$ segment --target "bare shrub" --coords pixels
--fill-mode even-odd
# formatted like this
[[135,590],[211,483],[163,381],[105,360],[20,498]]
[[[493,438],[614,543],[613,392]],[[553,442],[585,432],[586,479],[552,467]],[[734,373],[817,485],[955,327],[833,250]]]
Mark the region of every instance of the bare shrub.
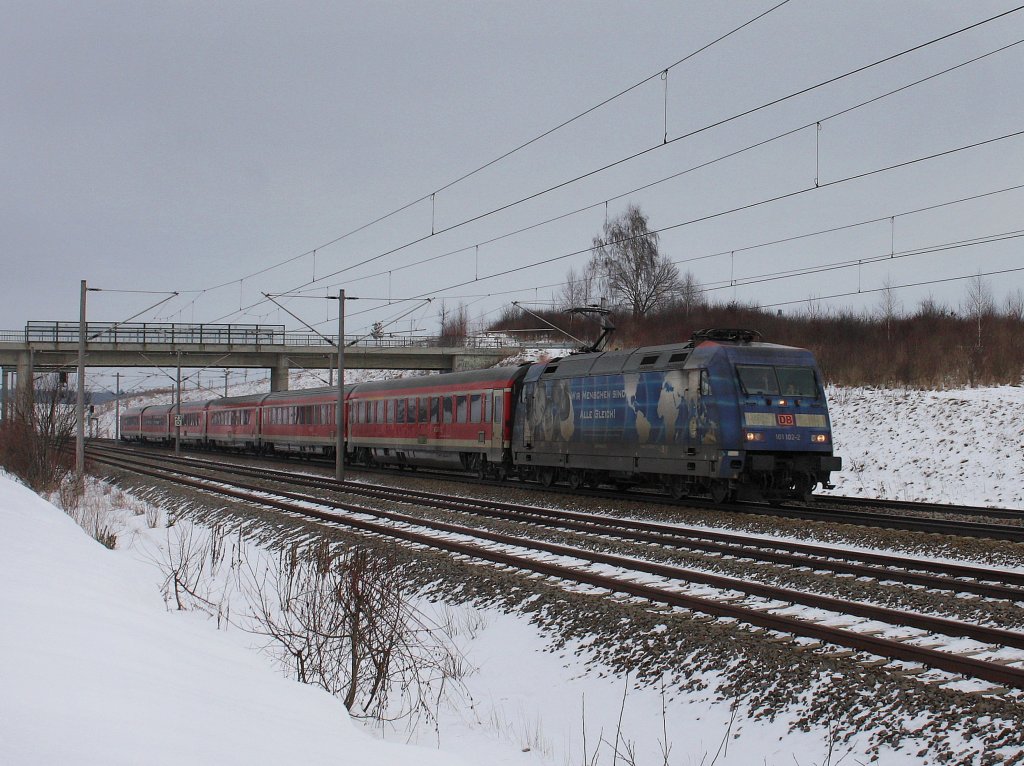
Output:
[[64,478],[59,487],[50,494],[50,500],[61,508],[81,527],[93,538],[109,549],[116,549],[117,533],[109,511],[109,507],[105,497],[85,494],[83,485],[76,481],[74,476],[69,473]]
[[440,321],[439,343],[443,346],[454,346],[463,345],[468,335],[469,325],[469,317],[468,310],[464,303],[452,311],[442,304],[439,317]]
[[324,545],[311,550],[292,547],[285,555],[276,572],[250,573],[255,624],[250,630],[269,638],[301,682],[314,684],[343,699],[346,708],[354,714],[382,720],[432,714],[438,701],[466,670],[441,626],[433,625],[408,602],[403,592],[401,573],[393,558],[356,547],[333,556]]
[[186,522],[167,529],[165,557],[159,564],[164,575],[162,590],[165,602],[174,604],[177,610],[198,609],[212,615],[219,612],[219,605],[210,598],[209,589],[215,568],[216,558],[212,553],[210,540],[192,524]]
[[77,420],[67,387],[61,386],[59,375],[53,374],[37,379],[35,389],[20,389],[14,400],[12,416],[0,423],[0,465],[21,479],[36,492],[51,492],[61,488],[64,477],[73,469],[73,457],[67,452],[74,440]]

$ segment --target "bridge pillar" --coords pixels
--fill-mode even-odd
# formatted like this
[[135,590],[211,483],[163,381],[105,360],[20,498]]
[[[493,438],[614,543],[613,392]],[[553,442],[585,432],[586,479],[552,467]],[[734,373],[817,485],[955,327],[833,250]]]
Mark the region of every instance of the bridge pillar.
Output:
[[32,348],[27,351],[19,354],[16,370],[17,378],[17,383],[16,402],[28,402],[34,393],[33,388],[33,375],[34,369]]
[[285,356],[279,356],[274,367],[271,368],[271,390],[272,392],[289,390],[289,369],[288,358]]

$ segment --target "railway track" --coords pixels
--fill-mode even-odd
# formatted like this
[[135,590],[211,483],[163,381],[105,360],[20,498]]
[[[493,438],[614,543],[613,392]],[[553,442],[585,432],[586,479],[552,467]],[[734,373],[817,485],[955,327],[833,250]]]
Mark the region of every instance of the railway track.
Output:
[[[787,503],[779,505],[745,502],[730,502],[717,504],[708,499],[696,498],[673,499],[656,491],[638,490],[625,492],[599,489],[580,489],[572,492],[573,496],[611,500],[646,500],[670,507],[699,509],[856,525],[886,529],[1019,542],[1024,542],[1024,510],[996,508],[826,495],[816,496],[813,505]],[[419,468],[416,475],[472,485],[496,487],[495,481],[478,479],[461,472]],[[569,491],[561,486],[545,487],[538,484],[511,480],[508,484],[539,493],[564,494]],[[398,469],[357,466],[357,470],[384,476],[394,475]],[[295,465],[334,467],[332,462],[312,459]],[[1005,519],[1017,523],[1001,524],[965,520],[965,518]]]
[[[331,479],[197,459],[146,455],[92,446],[89,454],[92,461],[221,495],[463,556],[718,618],[734,618],[758,630],[772,631],[825,651],[867,652],[861,663],[896,662],[913,664],[898,672],[928,672],[926,680],[940,684],[957,680],[943,674],[976,678],[996,686],[988,690],[1024,689],[1024,669],[1016,664],[1024,655],[1024,634],[995,627],[796,590],[593,549],[594,539],[625,541],[636,547],[696,550],[710,556],[753,559],[777,566],[798,567],[957,592],[1017,604],[1024,601],[1024,574],[856,551],[836,551],[817,546],[560,510],[347,483],[340,486]],[[570,545],[354,503],[330,495],[358,495],[369,500],[433,508],[478,519],[484,518],[581,535],[581,545]],[[966,654],[950,651],[955,642],[969,641]],[[852,618],[862,621],[840,626],[831,623]],[[271,489],[267,484],[285,484],[289,489]],[[298,486],[320,494],[293,491]]]

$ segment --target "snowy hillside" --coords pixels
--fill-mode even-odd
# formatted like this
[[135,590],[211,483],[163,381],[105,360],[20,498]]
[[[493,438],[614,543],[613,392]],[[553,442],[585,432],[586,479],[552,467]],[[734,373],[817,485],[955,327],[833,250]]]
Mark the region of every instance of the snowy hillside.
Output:
[[1024,386],[1004,386],[1000,387],[936,391],[847,388],[829,388],[828,393],[836,453],[843,457],[843,471],[834,477],[837,494],[1016,508],[1024,507]]
[[[339,701],[323,692],[286,680],[245,631],[220,628],[200,612],[169,611],[159,591],[163,575],[156,560],[183,525],[152,528],[137,501],[94,484],[87,502],[111,512],[119,531],[116,551],[104,549],[57,509],[0,474],[0,608],[6,626],[0,641],[0,762],[20,764],[237,763],[488,764],[515,766],[613,762],[619,735],[638,749],[637,763],[661,764],[662,747],[671,746],[670,764],[822,764],[831,750],[845,762],[868,762],[876,752],[883,764],[929,763],[912,748],[873,750],[870,730],[839,746],[823,730],[795,731],[792,718],[753,719],[741,713],[734,721],[728,707],[702,691],[672,692],[668,704],[656,688],[637,689],[621,677],[585,665],[586,649],[573,643],[554,653],[542,632],[522,618],[494,609],[469,610],[461,619],[473,626],[460,646],[469,668],[462,704],[445,707],[430,725],[388,737],[424,746],[412,749],[382,742],[351,721]],[[1024,488],[1019,424],[1024,420],[1024,388],[1002,387],[941,392],[829,389],[837,453],[845,458],[836,493],[1021,506]],[[100,416],[112,427],[112,407]]]

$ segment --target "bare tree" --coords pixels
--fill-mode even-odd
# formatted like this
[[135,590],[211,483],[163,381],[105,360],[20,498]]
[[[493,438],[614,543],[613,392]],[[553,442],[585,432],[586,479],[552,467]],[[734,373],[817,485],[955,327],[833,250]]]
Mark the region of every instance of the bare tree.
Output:
[[590,265],[598,278],[600,290],[614,303],[626,306],[634,317],[640,317],[670,301],[679,292],[680,282],[678,270],[668,257],[659,252],[658,235],[649,231],[647,219],[637,206],[630,205],[622,215],[606,223],[603,228],[603,236],[594,238]]
[[976,347],[980,349],[983,345],[982,336],[982,320],[986,317],[991,316],[995,310],[995,304],[991,289],[988,283],[984,280],[980,273],[968,281],[967,292],[963,306],[964,312],[967,317],[976,321],[977,331],[977,340]]
[[901,316],[903,308],[902,302],[896,294],[892,285],[891,279],[887,278],[884,282],[880,297],[877,311],[879,316],[885,325],[887,341],[891,341],[892,323]]
[[557,301],[560,308],[566,310],[590,304],[594,287],[595,275],[590,263],[579,272],[572,268],[567,272],[565,281]]
[[687,270],[679,283],[678,296],[679,305],[683,308],[684,313],[688,315],[695,309],[702,307],[706,304],[706,298],[701,284],[693,273]]

